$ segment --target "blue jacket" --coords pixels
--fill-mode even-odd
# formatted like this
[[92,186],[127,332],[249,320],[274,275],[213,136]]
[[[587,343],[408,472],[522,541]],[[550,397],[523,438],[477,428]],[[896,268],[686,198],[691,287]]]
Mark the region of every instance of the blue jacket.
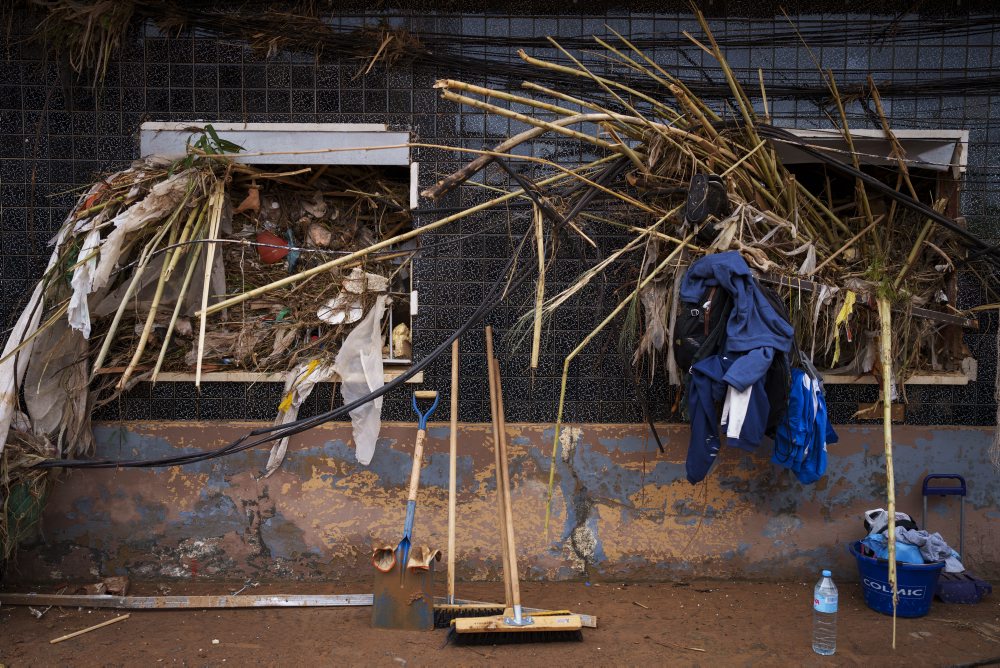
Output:
[[803,484],[814,483],[825,474],[827,466],[827,444],[836,443],[839,439],[829,421],[825,399],[818,381],[814,380],[798,368],[792,370],[788,409],[784,419],[778,423],[774,439],[773,463],[791,469]]
[[718,419],[714,403],[723,399],[730,386],[739,391],[752,387],[748,410],[739,439],[729,439],[736,447],[754,450],[763,438],[769,407],[763,381],[774,357],[774,349],[789,352],[793,342],[793,328],[773,307],[758,287],[748,266],[737,251],[706,255],[692,264],[683,277],[680,288],[681,301],[699,303],[708,287],[716,286],[733,296],[733,305],[726,327],[726,339],[721,355],[709,356],[692,366],[688,395],[692,431],[687,463],[688,480],[694,483],[704,478],[718,453],[719,445]]
[[[691,435],[686,463],[687,479],[694,484],[704,479],[717,457],[720,445],[719,424],[716,403],[724,400],[730,384],[725,380],[736,361],[724,355],[712,355],[698,362],[692,367],[688,395]],[[728,445],[751,451],[756,450],[763,438],[770,408],[764,385],[764,372],[755,380],[743,379],[748,382],[741,387],[733,386],[740,391],[752,385],[749,406],[738,438],[727,438]]]
[[727,350],[734,353],[747,353],[764,347],[775,348],[785,352],[790,351],[794,332],[791,325],[777,313],[757,286],[749,267],[737,251],[705,255],[693,263],[683,277],[680,289],[680,297],[682,301],[699,303],[707,287],[719,286],[733,297],[733,308],[727,324]]

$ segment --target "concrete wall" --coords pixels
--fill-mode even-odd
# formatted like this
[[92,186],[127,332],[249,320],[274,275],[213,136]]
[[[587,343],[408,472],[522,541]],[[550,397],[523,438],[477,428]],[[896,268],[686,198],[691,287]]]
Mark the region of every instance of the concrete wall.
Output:
[[[831,447],[828,476],[815,486],[803,487],[786,471],[772,467],[764,450],[756,457],[725,447],[718,467],[702,485],[692,486],[684,479],[687,427],[664,426],[666,454],[662,456],[640,425],[588,425],[569,429],[559,448],[551,539],[543,531],[552,430],[549,426],[510,424],[514,517],[524,578],[683,579],[696,577],[809,578],[821,567],[833,567],[843,580],[857,575],[844,544],[863,535],[861,511],[885,505],[881,428],[842,426],[840,444]],[[367,577],[371,545],[400,539],[414,430],[412,424],[388,423],[370,468],[354,462],[348,424],[327,425],[293,439],[283,469],[268,479],[255,479],[268,455],[263,449],[181,468],[75,472],[65,475],[49,499],[44,518],[44,541],[24,548],[8,577],[25,581],[89,578],[94,575],[128,574],[136,578],[208,578],[325,579]],[[967,563],[984,576],[1000,576],[1000,533],[991,530],[1000,514],[1000,486],[988,456],[990,429],[895,427],[898,508],[920,516],[920,481],[927,472],[955,472],[966,476],[970,489],[966,517]],[[462,579],[499,578],[493,457],[488,425],[466,424],[461,427],[459,466],[458,571]],[[140,423],[98,425],[99,457],[159,457],[217,447],[259,423]],[[446,548],[448,436],[445,424],[431,425],[414,534],[416,542]],[[932,502],[929,524],[957,546],[958,504],[954,499]]]

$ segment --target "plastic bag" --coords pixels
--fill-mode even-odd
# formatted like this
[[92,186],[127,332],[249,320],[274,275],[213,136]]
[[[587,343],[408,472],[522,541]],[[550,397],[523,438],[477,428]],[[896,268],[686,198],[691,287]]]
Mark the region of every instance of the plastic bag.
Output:
[[[334,363],[334,367],[341,380],[341,392],[346,405],[384,386],[382,350],[381,323],[386,304],[386,296],[379,295],[374,306],[368,314],[346,337]],[[371,462],[380,429],[382,397],[379,397],[349,412],[352,422],[357,461],[364,466]]]

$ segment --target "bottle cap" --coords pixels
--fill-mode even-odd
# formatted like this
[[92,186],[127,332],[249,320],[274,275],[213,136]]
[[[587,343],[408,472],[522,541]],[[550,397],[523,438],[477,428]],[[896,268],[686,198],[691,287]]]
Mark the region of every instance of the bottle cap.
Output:
[[832,572],[829,570],[824,569],[822,572],[822,576],[825,577],[832,577]]

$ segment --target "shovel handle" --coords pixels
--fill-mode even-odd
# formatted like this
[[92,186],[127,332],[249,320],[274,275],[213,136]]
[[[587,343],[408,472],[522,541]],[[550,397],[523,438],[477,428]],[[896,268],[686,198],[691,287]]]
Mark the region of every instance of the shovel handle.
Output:
[[413,460],[409,485],[409,490],[407,498],[409,502],[415,502],[417,498],[417,493],[419,482],[423,450],[426,433],[426,429],[419,429],[417,433],[414,451]]

